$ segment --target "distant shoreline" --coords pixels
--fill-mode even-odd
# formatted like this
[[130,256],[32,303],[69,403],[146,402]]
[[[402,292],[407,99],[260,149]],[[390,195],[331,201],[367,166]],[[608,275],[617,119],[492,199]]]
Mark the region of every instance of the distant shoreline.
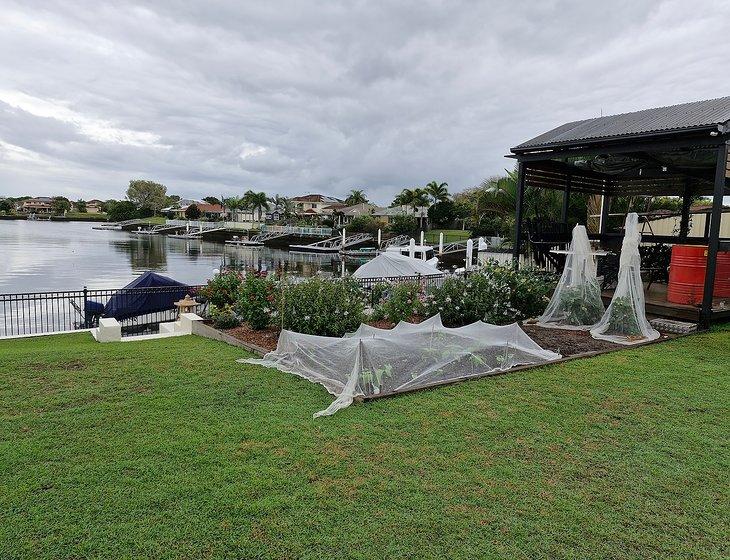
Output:
[[0,220],[6,220],[10,221],[17,220],[40,221],[43,222],[47,221],[56,222],[107,222],[108,218],[101,216],[96,216],[92,214],[87,217],[75,216],[71,217],[59,216],[51,216],[50,220],[44,219],[46,217],[35,220],[28,220],[27,215],[0,215]]

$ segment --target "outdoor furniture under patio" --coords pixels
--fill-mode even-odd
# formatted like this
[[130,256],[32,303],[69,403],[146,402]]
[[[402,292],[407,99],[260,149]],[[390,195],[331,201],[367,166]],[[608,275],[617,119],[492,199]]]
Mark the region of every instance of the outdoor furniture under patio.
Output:
[[[609,222],[612,197],[679,196],[683,201],[678,235],[643,234],[642,259],[652,265],[644,269],[650,284],[665,276],[666,267],[658,261],[661,252],[666,260],[666,249],[655,249],[657,258],[646,259],[647,244],[668,246],[676,243],[707,246],[706,271],[703,284],[699,286],[701,305],[695,306],[672,303],[658,296],[647,298],[647,311],[654,315],[695,321],[706,327],[712,322],[730,319],[730,308],[721,298],[715,297],[718,255],[722,251],[730,251],[730,238],[720,238],[723,197],[730,194],[730,167],[728,163],[728,144],[730,140],[730,97],[569,122],[512,148],[510,156],[518,161],[518,182],[514,256],[517,260],[523,249],[524,234],[523,203],[526,191],[533,189],[556,189],[564,192],[560,227],[541,235],[530,234],[530,241],[544,245],[541,258],[568,241],[568,209],[571,193],[581,193],[601,197],[600,221],[597,231],[589,232],[589,238],[614,251],[624,236],[623,231],[612,231]],[[712,209],[703,235],[691,237],[689,216],[692,199],[700,196],[712,196]],[[561,265],[556,254],[552,260]]]

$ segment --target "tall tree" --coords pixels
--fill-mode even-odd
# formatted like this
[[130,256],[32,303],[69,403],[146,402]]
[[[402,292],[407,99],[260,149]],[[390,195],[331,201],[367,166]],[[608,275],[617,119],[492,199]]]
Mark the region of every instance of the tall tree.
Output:
[[423,189],[419,188],[410,189],[406,188],[394,199],[393,204],[395,206],[410,206],[415,210],[420,206],[424,206],[428,204],[428,197],[426,193]]
[[345,200],[345,204],[349,206],[360,204],[368,203],[369,201],[364,193],[362,189],[352,189],[350,193]]
[[440,183],[440,184],[435,181],[431,181],[425,186],[424,191],[431,197],[433,204],[440,202],[446,202],[449,198],[448,187],[448,183],[444,182]]
[[186,208],[185,213],[186,218],[190,220],[197,220],[201,215],[201,211],[196,204],[191,204]]
[[87,211],[86,202],[82,199],[78,199],[74,204],[76,211],[80,213],[86,213]]
[[250,209],[253,215],[256,216],[259,222],[265,210],[268,210],[268,205],[269,199],[265,192],[255,192],[251,190],[248,190],[243,197],[246,208]]
[[147,180],[130,180],[126,195],[128,200],[132,202],[139,208],[149,208],[155,214],[165,206],[167,202],[167,195],[166,197],[167,188],[162,184]]
[[221,202],[217,197],[211,196],[207,196],[202,199],[202,200],[210,204],[221,204]]
[[62,215],[67,212],[70,211],[71,207],[70,201],[65,197],[61,196],[52,197],[51,208],[53,215]]

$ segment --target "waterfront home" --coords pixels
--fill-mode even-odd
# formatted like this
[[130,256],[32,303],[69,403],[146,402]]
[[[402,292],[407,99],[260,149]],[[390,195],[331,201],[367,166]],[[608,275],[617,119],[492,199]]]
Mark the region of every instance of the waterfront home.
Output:
[[195,205],[201,213],[200,219],[203,219],[217,221],[225,219],[223,207],[219,204],[212,204],[200,201],[191,201],[187,204],[181,205],[177,207],[169,209],[163,209],[163,211],[167,211],[173,214],[176,219],[186,219],[186,211],[190,206]]
[[418,219],[421,226],[426,226],[428,219],[428,210],[429,206],[419,206],[415,208],[409,205],[400,205],[387,208],[382,208],[376,209],[373,213],[374,217],[385,223],[390,223],[394,220],[396,216],[414,216]]
[[327,216],[331,215],[338,205],[343,204],[342,201],[334,197],[318,194],[310,194],[302,196],[294,197],[291,199],[294,204],[296,213],[305,216],[323,215]]
[[20,212],[30,214],[46,214],[50,215],[52,212],[52,198],[48,197],[35,197],[23,201],[18,209]]
[[[347,225],[356,217],[367,215],[375,217],[375,212],[385,210],[370,203],[361,203],[350,206],[345,206],[334,211],[335,222],[337,226]],[[376,218],[383,222],[382,218]]]
[[97,199],[93,199],[86,202],[86,212],[92,214],[97,214],[103,212],[103,201]]

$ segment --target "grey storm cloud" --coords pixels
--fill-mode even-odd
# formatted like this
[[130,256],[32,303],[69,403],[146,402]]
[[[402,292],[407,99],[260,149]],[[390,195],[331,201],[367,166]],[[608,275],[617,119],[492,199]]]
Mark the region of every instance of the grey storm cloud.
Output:
[[680,1],[409,2],[114,2],[0,2],[0,194],[65,194],[71,197],[121,197],[129,178],[144,177],[164,182],[172,193],[188,196],[234,195],[250,188],[288,195],[318,192],[343,196],[352,188],[364,188],[374,200],[387,204],[397,191],[433,180],[447,181],[456,192],[512,165],[504,156],[511,146],[566,121],[730,94],[730,73],[726,72],[730,30],[730,5],[726,2]]

